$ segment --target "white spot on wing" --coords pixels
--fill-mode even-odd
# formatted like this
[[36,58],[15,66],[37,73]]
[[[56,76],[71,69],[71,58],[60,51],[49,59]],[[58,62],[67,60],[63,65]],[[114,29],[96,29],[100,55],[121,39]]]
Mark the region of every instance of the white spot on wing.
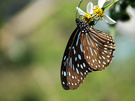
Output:
[[92,62],[91,65],[93,66]]
[[103,51],[102,54],[105,54]]
[[81,79],[82,80],[83,80],[82,76]]
[[66,56],[64,56],[64,61],[66,58]]
[[80,47],[82,53],[83,52],[82,45],[80,43]]
[[83,66],[86,67],[85,63],[83,63]]
[[100,57],[99,55],[99,59],[103,59]]
[[84,73],[80,72],[82,76],[84,75],[82,74]]
[[109,46],[105,44],[104,46],[106,47]]
[[75,61],[77,61],[77,57],[75,57]]
[[77,67],[79,67],[79,64],[77,64]]
[[63,75],[63,70],[61,74]]
[[105,54],[106,53],[108,52],[104,50]]
[[104,58],[106,57],[102,56],[103,59],[106,59]]
[[78,57],[81,61],[81,56],[82,55],[78,54]]
[[73,65],[73,72],[74,70],[74,63]]
[[93,53],[91,48],[90,46],[91,55],[93,56]]
[[97,64],[96,67],[97,69]]
[[97,53],[95,49],[94,51],[97,56]]
[[69,71],[69,76],[71,76],[71,73]]
[[105,64],[107,63],[103,61],[103,64]]
[[64,76],[66,76],[66,72],[64,70]]
[[76,69],[77,74],[79,74],[79,72],[77,68]]
[[98,60],[99,64],[101,64],[101,62],[102,61]]
[[81,63],[80,66],[82,70],[83,68],[82,64]]
[[62,83],[65,84],[65,82]]
[[72,74],[72,79],[74,79],[74,76]]

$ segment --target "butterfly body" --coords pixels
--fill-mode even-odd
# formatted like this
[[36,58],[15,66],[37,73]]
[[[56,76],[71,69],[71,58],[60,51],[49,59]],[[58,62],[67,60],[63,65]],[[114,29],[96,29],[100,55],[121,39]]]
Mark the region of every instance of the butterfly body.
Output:
[[110,35],[106,34],[103,32],[90,27],[88,23],[86,23],[79,19],[76,19],[77,28],[75,29],[70,38],[67,45],[62,61],[61,68],[61,81],[62,85],[65,90],[71,89],[75,89],[79,87],[82,82],[83,82],[85,78],[90,72],[95,71],[101,70],[108,66],[111,61],[113,56],[113,52],[115,49],[114,43],[112,38]]
[[76,19],[76,22],[78,30],[82,31],[82,33],[90,32],[89,31],[89,24],[82,21],[80,19]]

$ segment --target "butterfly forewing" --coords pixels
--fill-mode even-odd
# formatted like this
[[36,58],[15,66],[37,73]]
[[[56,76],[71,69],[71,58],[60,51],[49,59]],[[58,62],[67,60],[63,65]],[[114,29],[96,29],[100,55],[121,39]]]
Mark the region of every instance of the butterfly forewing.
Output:
[[75,39],[77,41],[74,41],[71,49],[69,53],[69,59],[67,67],[67,81],[69,82],[67,82],[70,89],[74,89],[78,88],[85,78],[90,71],[90,67],[89,66],[84,58],[84,56],[80,40],[80,35],[82,35],[82,34],[79,30],[79,33]]
[[68,57],[70,49],[71,49],[71,45],[74,39],[74,38],[78,32],[78,29],[76,28],[70,37],[70,38],[66,47],[62,61],[61,68],[61,81],[63,88],[67,90],[68,88],[69,90],[69,87],[67,83],[67,66],[69,59]]
[[75,30],[71,36],[71,37],[66,48],[65,53],[63,57],[62,65],[61,70],[61,81],[63,88],[67,90],[68,89],[74,89],[78,88],[85,78],[89,72],[91,72],[90,68],[85,59],[84,56],[82,48],[80,39],[80,35],[82,35],[81,31],[78,29],[76,30]]

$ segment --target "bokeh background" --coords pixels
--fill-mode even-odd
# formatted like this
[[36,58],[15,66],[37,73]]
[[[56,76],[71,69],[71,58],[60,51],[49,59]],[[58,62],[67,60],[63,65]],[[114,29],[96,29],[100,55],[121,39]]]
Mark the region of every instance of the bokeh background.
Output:
[[[116,51],[114,53],[114,57],[112,63],[104,70],[90,73],[86,78],[84,82],[78,89],[70,91],[66,91],[62,88],[60,80],[60,74],[61,62],[66,45],[69,38],[76,26],[74,19],[74,12],[80,1],[78,0],[0,0],[0,101],[71,101],[69,100],[76,101],[135,101],[135,9],[128,5],[126,11],[129,15],[130,19],[123,21],[118,20],[115,29],[115,34],[114,38],[116,47]],[[99,21],[94,27],[107,33],[111,32],[110,26],[103,21]],[[91,0],[84,0],[81,7],[85,12],[86,5]],[[98,0],[93,0],[94,4],[96,4]],[[109,16],[109,9],[107,13]],[[117,13],[115,16],[118,17]],[[116,8],[119,10],[119,7]]]

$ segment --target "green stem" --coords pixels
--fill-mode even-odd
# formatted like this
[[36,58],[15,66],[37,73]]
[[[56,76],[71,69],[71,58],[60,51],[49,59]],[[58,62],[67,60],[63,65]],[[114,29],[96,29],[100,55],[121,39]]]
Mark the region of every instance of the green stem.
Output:
[[116,31],[115,30],[115,26],[110,26],[110,34],[114,39]]
[[112,2],[103,7],[104,11],[104,12],[117,2],[120,0],[116,0]]

